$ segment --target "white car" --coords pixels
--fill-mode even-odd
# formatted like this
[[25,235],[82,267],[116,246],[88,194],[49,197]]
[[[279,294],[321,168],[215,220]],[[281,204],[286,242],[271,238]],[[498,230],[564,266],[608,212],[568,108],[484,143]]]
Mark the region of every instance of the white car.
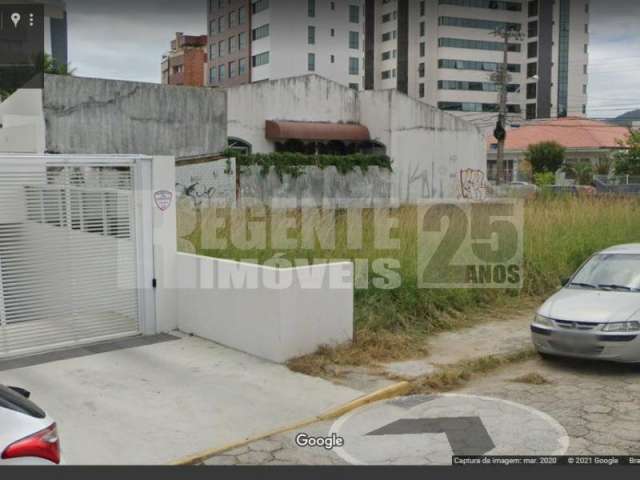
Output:
[[55,423],[44,411],[28,399],[29,393],[22,389],[0,385],[0,466],[7,465],[55,465],[60,463],[60,444]]
[[565,284],[563,288],[546,301],[538,311],[531,326],[533,344],[541,355],[563,356],[598,359],[628,363],[640,363],[640,243],[613,247],[593,255]]

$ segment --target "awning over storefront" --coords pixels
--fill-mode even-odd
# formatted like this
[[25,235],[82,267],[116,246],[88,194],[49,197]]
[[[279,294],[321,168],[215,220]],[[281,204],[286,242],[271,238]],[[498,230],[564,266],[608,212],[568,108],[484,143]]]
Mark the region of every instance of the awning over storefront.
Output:
[[323,122],[302,122],[280,121],[266,121],[266,138],[274,141],[287,140],[322,141],[343,141],[362,142],[370,140],[370,134],[368,128],[362,125],[356,124],[347,124]]

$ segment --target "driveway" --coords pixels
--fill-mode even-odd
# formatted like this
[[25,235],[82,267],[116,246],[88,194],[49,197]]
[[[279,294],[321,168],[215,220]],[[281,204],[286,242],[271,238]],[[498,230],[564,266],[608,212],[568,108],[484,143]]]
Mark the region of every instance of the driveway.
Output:
[[324,380],[294,373],[283,366],[270,363],[198,338],[165,338],[161,341],[140,346],[124,341],[124,348],[111,349],[108,345],[90,349],[81,349],[82,357],[59,353],[42,357],[37,365],[24,366],[25,362],[0,362],[0,383],[24,387],[32,392],[32,398],[58,422],[65,463],[78,465],[151,464],[165,464],[204,450],[215,448],[310,418],[361,396],[362,392],[333,384]]

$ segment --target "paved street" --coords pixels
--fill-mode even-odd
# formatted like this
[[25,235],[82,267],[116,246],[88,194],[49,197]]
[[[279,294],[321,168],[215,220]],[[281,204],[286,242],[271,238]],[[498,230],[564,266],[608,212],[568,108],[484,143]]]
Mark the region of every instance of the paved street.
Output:
[[[540,411],[554,418],[567,431],[569,438],[568,454],[640,454],[640,367],[566,360],[547,361],[537,359],[508,367],[474,381],[455,393],[485,396],[511,401]],[[346,463],[336,453],[320,448],[301,448],[295,445],[297,431],[276,436],[221,455],[204,462],[211,465],[229,464],[308,464],[321,465]],[[319,423],[303,431],[312,435],[327,436],[334,422]],[[522,435],[522,430],[514,428],[514,435]]]

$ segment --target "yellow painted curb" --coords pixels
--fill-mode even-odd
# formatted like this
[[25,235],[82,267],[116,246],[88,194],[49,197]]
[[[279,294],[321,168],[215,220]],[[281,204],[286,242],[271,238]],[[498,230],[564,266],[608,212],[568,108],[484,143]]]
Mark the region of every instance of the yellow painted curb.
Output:
[[411,386],[408,382],[404,381],[389,386],[372,393],[359,398],[339,407],[335,408],[313,418],[266,433],[228,444],[224,446],[209,450],[171,462],[169,465],[178,466],[192,465],[203,462],[207,459],[225,452],[239,448],[251,443],[279,434],[285,433],[289,431],[299,429],[318,422],[330,420],[337,418],[351,411],[371,403],[402,395],[410,390]]

